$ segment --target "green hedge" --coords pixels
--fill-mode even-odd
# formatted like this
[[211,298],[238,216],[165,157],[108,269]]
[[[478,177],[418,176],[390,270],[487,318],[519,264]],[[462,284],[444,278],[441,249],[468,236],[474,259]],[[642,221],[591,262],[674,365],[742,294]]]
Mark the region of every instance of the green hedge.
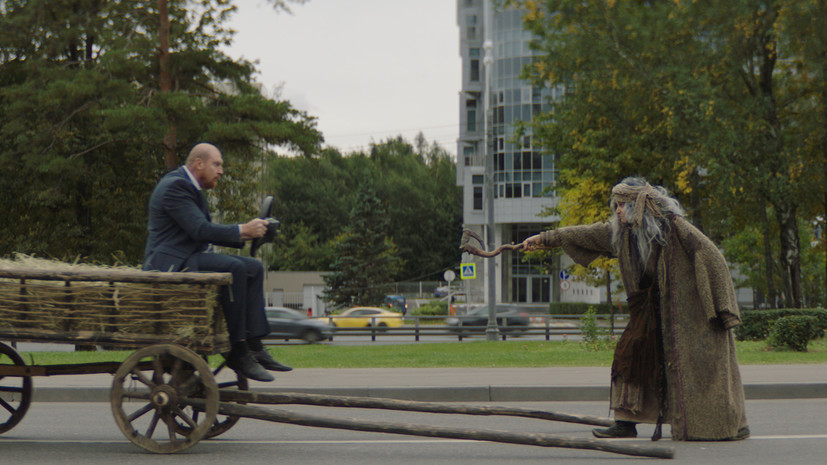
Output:
[[735,328],[735,334],[737,339],[742,341],[747,340],[764,340],[769,337],[775,324],[775,322],[781,318],[791,316],[809,316],[815,318],[812,327],[811,339],[822,337],[827,329],[827,310],[820,308],[815,309],[778,309],[756,310],[745,310],[741,312],[742,323]]
[[413,311],[412,314],[422,317],[437,316],[448,316],[448,306],[446,302],[430,302],[430,303],[420,306]]
[[768,341],[769,346],[776,350],[783,350],[790,349],[800,352],[806,352],[809,341],[814,338],[815,330],[814,328],[817,324],[817,317],[811,316],[792,315],[782,317],[776,320],[772,328]]
[[549,314],[556,315],[585,315],[591,306],[596,310],[596,314],[610,314],[613,306],[616,314],[621,312],[619,308],[611,304],[602,303],[598,304],[584,303],[573,303],[553,302],[549,304]]

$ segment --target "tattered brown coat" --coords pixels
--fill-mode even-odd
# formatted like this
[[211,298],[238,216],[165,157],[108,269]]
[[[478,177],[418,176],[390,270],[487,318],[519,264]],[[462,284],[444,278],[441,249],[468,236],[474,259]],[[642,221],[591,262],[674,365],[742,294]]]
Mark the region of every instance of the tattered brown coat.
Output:
[[[740,429],[747,426],[744,392],[737,361],[734,339],[731,329],[741,322],[730,272],[723,256],[711,241],[683,218],[675,217],[670,222],[669,243],[662,250],[657,263],[658,284],[660,289],[665,368],[667,383],[668,415],[666,422],[671,423],[673,440],[722,440],[734,438]],[[611,242],[611,226],[607,223],[597,223],[592,225],[567,227],[542,233],[541,238],[545,246],[560,247],[577,263],[585,266],[600,256],[615,257]],[[634,255],[628,249],[629,240],[622,240],[623,248],[618,253],[621,275],[627,294],[637,291],[638,283],[629,257]]]

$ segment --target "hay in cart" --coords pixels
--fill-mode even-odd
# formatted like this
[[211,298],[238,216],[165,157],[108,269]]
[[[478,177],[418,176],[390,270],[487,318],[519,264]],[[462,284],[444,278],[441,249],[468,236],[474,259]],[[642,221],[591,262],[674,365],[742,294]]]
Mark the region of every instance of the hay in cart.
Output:
[[150,343],[176,343],[201,352],[216,353],[229,350],[229,340],[219,298],[221,286],[231,283],[231,275],[224,273],[149,272],[130,267],[108,267],[69,263],[18,256],[16,260],[0,260],[0,336],[21,340],[96,343],[125,347],[138,347]]

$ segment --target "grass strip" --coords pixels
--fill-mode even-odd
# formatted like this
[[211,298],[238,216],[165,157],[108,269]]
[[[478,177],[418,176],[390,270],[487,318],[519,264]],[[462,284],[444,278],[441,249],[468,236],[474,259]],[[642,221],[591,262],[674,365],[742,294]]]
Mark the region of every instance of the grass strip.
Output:
[[[578,366],[602,367],[611,365],[614,348],[608,347],[594,350],[576,341],[465,341],[461,343],[416,343],[392,345],[375,344],[343,346],[325,344],[288,344],[270,347],[271,351],[278,360],[296,368],[447,368],[451,367],[478,368]],[[764,341],[736,341],[739,363],[745,365],[768,364],[810,364],[827,363],[827,338],[810,342],[808,352],[772,351]],[[74,364],[108,361],[122,361],[134,351],[106,351],[82,352],[29,352],[20,354],[29,365]],[[215,366],[221,361],[221,356],[211,356],[209,362]],[[4,356],[0,356],[0,363],[8,363]]]

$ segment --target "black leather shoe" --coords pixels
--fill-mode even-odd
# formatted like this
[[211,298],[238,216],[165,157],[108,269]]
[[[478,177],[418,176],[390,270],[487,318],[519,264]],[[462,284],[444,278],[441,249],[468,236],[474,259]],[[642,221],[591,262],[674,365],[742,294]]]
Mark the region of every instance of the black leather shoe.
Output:
[[274,371],[287,372],[292,370],[292,368],[288,366],[282,364],[273,359],[269,352],[265,349],[257,351],[250,351],[256,361],[263,367],[268,370]]
[[602,438],[633,438],[637,437],[637,433],[635,423],[623,421],[617,421],[613,426],[603,429],[593,429],[592,432],[595,437]]
[[262,367],[253,356],[253,352],[248,352],[239,356],[232,356],[227,359],[227,366],[245,377],[258,381],[267,382],[274,381],[275,377]]

